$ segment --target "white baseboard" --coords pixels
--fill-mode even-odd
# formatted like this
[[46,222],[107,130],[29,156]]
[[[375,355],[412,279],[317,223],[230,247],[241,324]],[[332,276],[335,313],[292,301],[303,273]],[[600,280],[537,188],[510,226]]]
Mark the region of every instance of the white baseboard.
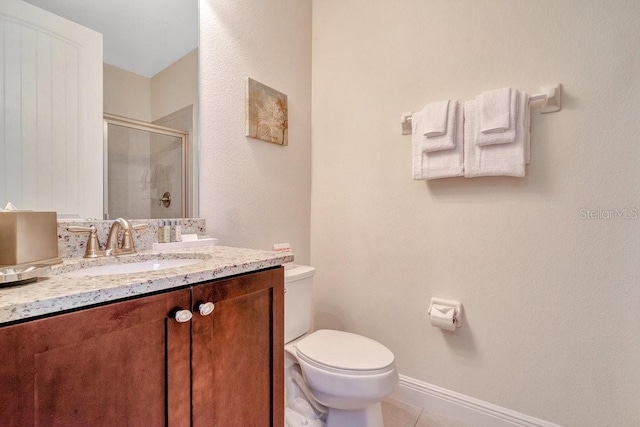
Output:
[[400,384],[391,397],[426,410],[433,414],[464,423],[472,427],[562,427],[558,425],[535,418],[483,401],[402,375],[400,375]]

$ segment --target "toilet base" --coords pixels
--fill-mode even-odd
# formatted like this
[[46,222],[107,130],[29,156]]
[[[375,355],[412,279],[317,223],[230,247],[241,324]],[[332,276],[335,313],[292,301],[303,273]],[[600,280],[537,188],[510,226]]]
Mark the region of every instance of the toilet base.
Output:
[[358,410],[341,410],[333,408],[329,408],[326,423],[326,427],[384,427],[383,422],[381,403],[379,402],[364,409]]

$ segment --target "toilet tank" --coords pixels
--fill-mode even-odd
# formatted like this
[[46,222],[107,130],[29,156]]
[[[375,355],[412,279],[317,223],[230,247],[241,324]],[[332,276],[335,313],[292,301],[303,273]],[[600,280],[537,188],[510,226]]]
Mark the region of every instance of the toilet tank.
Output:
[[285,325],[285,344],[303,335],[309,331],[311,326],[312,296],[313,275],[315,271],[314,267],[299,265],[294,265],[285,268],[285,307],[284,311]]

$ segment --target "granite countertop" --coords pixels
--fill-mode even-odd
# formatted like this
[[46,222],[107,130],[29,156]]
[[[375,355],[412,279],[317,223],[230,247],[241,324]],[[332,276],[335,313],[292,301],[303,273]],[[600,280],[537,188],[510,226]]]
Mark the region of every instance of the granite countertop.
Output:
[[[218,246],[207,246],[189,249],[179,249],[168,251],[141,251],[136,254],[93,259],[75,258],[65,259],[62,264],[54,266],[48,276],[39,278],[37,282],[22,285],[0,288],[0,324],[22,320],[63,311],[179,287],[206,281],[254,271],[276,266],[293,261],[293,253],[276,253],[258,250]],[[124,262],[134,262],[161,259],[180,259],[199,258],[203,261],[191,265],[146,272],[97,276],[71,277],[64,275],[81,268]]]

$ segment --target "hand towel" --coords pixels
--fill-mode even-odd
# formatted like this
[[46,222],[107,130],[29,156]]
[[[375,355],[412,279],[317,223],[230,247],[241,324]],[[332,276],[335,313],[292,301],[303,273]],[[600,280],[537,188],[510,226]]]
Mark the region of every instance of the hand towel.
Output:
[[423,108],[424,118],[424,136],[429,137],[433,137],[445,135],[447,131],[448,113],[450,101],[449,100],[428,104]]
[[503,132],[489,132],[485,133],[481,132],[480,125],[481,116],[479,106],[483,95],[476,97],[476,116],[475,120],[477,124],[478,133],[472,139],[468,139],[465,141],[475,141],[475,144],[479,146],[485,146],[489,145],[513,143],[516,138],[516,131],[515,127],[519,113],[517,98],[518,90],[510,90],[509,107],[509,127]]
[[422,150],[427,153],[435,152],[445,150],[450,150],[455,148],[457,137],[457,121],[458,101],[446,101],[448,105],[445,124],[446,124],[444,134],[437,136],[429,136],[427,131],[429,125],[431,129],[435,129],[434,122],[438,121],[430,119],[436,114],[427,113],[427,108],[430,104],[423,109],[423,133],[426,137],[423,141]]
[[422,175],[422,168],[423,158],[425,154],[422,149],[422,143],[425,138],[422,131],[422,120],[424,116],[423,111],[412,113],[411,119],[412,133],[412,175],[414,180],[423,180],[427,178]]
[[424,135],[424,116],[423,112],[414,113],[412,117],[412,168],[414,180],[427,180],[450,177],[463,176],[464,172],[463,153],[463,145],[462,141],[463,131],[462,109],[460,105],[456,105],[454,109],[452,104],[454,112],[456,127],[456,139],[454,148],[435,152],[425,153],[422,147],[426,138]]
[[510,114],[511,88],[504,88],[484,92],[476,98],[480,101],[478,105],[479,111],[479,126],[480,132],[485,133],[505,132],[510,126]]
[[[516,137],[514,143],[482,146],[472,143],[464,143],[464,176],[468,178],[482,176],[508,176],[521,177],[525,176],[525,167],[527,155],[527,139],[525,129],[525,114],[518,114],[518,119],[515,124]],[[477,110],[477,99],[464,103],[464,138],[468,141],[473,141],[475,136],[479,133],[479,128]],[[520,112],[526,112],[529,99],[529,95],[515,91]]]

